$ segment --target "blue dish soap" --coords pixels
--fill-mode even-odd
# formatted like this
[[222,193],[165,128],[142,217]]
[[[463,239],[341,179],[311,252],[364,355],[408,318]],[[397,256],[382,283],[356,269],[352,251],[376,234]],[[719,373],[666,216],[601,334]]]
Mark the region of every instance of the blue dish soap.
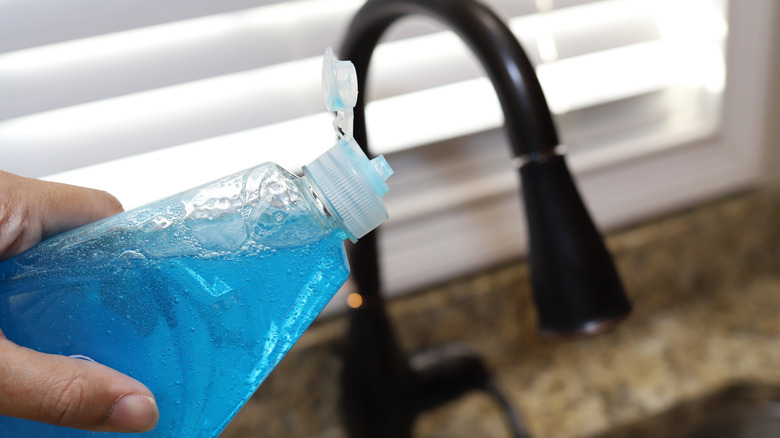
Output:
[[[323,71],[327,108],[338,113],[335,125],[342,136],[335,146],[304,168],[301,178],[270,162],[150,204],[50,238],[26,252],[0,264],[0,327],[11,341],[40,351],[95,360],[146,383],[157,399],[160,415],[158,426],[141,437],[216,437],[283,357],[350,275],[343,243],[346,238],[356,241],[388,218],[382,197],[388,190],[385,180],[392,172],[382,156],[369,161],[351,137],[351,110],[357,96],[354,68],[350,62],[336,61],[328,50]],[[124,436],[128,435],[78,430],[0,416],[0,436],[22,438]]]

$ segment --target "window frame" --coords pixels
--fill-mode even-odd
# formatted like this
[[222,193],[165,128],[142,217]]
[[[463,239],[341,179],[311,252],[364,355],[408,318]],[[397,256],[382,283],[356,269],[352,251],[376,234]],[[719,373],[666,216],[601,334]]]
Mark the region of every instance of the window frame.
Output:
[[[728,7],[729,29],[726,52],[727,75],[719,121],[715,129],[579,153],[569,154],[568,161],[583,196],[598,226],[606,232],[760,184],[767,154],[766,135],[769,129],[768,98],[771,85],[772,23],[780,8],[772,2],[749,2],[738,6],[731,0]],[[380,246],[386,293],[390,295],[400,294],[521,257],[527,251],[522,199],[515,170],[498,155],[496,172],[483,172],[471,182],[449,186],[440,182],[442,175],[452,175],[455,169],[470,171],[474,155],[469,153],[442,159],[451,152],[447,144],[386,153],[387,159],[397,172],[389,182],[391,188],[388,203],[391,220],[381,227]],[[45,179],[101,188],[117,193],[122,202],[120,185],[126,186],[142,173],[155,185],[165,188],[160,197],[188,187],[189,181],[169,179],[159,157],[177,153],[177,146],[145,156],[134,157],[138,165],[123,173],[114,172],[110,166],[100,173],[90,168],[50,176]],[[461,151],[474,151],[484,143],[509,153],[501,128],[497,128],[456,139]],[[277,161],[272,153],[257,152],[244,158],[246,163]],[[304,147],[300,153],[315,156],[318,145]],[[393,191],[396,181],[412,188]],[[340,309],[344,300],[336,299],[330,309]],[[250,4],[245,0],[233,0],[237,8]],[[211,148],[206,139],[194,148]],[[222,168],[211,168],[210,173],[220,175]],[[284,131],[286,125],[282,124],[275,129]],[[352,291],[348,284],[341,293]]]
[[[762,162],[769,154],[766,137],[769,115],[766,111],[771,83],[770,63],[772,56],[772,19],[779,9],[768,2],[753,2],[738,5],[732,1],[728,6],[729,33],[726,50],[727,75],[718,125],[714,131],[640,143],[631,146],[569,155],[568,161],[582,195],[598,227],[605,233],[759,185],[762,181]],[[497,177],[494,189],[464,203],[459,200],[461,193],[453,192],[449,201],[437,199],[438,212],[429,212],[427,218],[408,213],[384,226],[380,239],[385,288],[390,295],[398,294],[522,257],[527,247],[521,195],[516,182]],[[426,209],[419,198],[417,205],[400,205],[392,210],[407,212]]]

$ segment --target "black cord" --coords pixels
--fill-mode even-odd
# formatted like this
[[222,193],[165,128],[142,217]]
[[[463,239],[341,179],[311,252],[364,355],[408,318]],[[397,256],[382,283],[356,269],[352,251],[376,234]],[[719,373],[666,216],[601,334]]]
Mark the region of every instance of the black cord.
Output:
[[501,390],[497,382],[492,378],[488,378],[485,384],[485,391],[495,399],[504,415],[506,419],[507,425],[513,438],[531,438],[531,435],[527,431],[520,417],[509,401]]
[[415,392],[413,410],[417,414],[455,399],[465,393],[472,391],[483,391],[494,398],[506,420],[512,438],[531,438],[518,414],[478,354],[467,346],[459,343],[451,343],[417,353],[410,358],[409,366],[415,381]]

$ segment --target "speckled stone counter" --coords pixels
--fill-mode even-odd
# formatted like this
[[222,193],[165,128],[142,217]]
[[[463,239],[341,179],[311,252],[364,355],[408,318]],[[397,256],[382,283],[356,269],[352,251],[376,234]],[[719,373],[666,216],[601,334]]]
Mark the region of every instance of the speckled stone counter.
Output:
[[[535,350],[533,357],[497,369],[497,375],[534,435],[540,437],[585,437],[598,436],[614,428],[632,430],[631,426],[675,408],[680,403],[706,399],[714,394],[738,385],[771,388],[780,385],[780,278],[759,279],[738,291],[728,290],[713,291],[702,301],[691,301],[648,317],[631,319],[615,332],[587,339],[548,344]],[[489,399],[462,400],[422,420],[418,426],[422,437],[474,436],[509,436],[492,425],[502,425],[502,418]],[[639,437],[635,432],[609,436]],[[474,406],[480,406],[482,412],[476,413]],[[642,436],[669,436],[650,434]]]
[[[481,354],[535,438],[603,438],[672,436],[682,425],[681,414],[710,409],[714,400],[744,398],[780,398],[780,192],[754,190],[611,233],[607,239],[635,308],[634,314],[613,332],[579,340],[553,341],[537,337],[525,262],[519,261],[392,301],[389,310],[403,348],[410,353],[452,341],[464,342]],[[315,323],[223,433],[222,438],[275,437],[343,437],[338,411],[341,364],[339,351],[346,325],[342,316]],[[416,437],[509,437],[502,415],[491,398],[477,392],[422,415],[416,425]]]

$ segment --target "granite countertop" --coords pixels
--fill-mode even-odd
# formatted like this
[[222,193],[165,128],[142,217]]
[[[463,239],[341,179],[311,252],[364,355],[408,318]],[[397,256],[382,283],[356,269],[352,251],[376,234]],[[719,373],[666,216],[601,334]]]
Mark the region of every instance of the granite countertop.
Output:
[[[607,240],[635,309],[633,315],[613,332],[576,340],[545,340],[537,336],[525,262],[521,260],[391,301],[388,310],[402,348],[410,353],[452,341],[464,342],[480,353],[535,438],[620,438],[665,437],[683,426],[683,414],[709,410],[716,400],[743,398],[780,398],[780,192],[761,190],[743,193],[610,233]],[[222,438],[269,436],[344,438],[339,420],[340,348],[347,322],[341,317],[315,322],[224,432]],[[416,438],[457,437],[510,437],[500,411],[486,394],[472,393],[420,416],[415,426]]]
[[[720,392],[739,386],[774,388],[780,386],[780,276],[756,279],[739,290],[725,289],[711,291],[707,297],[647,316],[629,320],[614,332],[586,339],[550,343],[535,350],[533,355],[495,370],[498,379],[535,437],[596,437],[614,429],[626,429],[621,433],[615,432],[608,436],[638,437],[633,425],[661,415],[683,403],[704,400]],[[419,436],[430,437],[474,436],[508,437],[501,415],[488,397],[474,394],[426,416],[418,425]]]

